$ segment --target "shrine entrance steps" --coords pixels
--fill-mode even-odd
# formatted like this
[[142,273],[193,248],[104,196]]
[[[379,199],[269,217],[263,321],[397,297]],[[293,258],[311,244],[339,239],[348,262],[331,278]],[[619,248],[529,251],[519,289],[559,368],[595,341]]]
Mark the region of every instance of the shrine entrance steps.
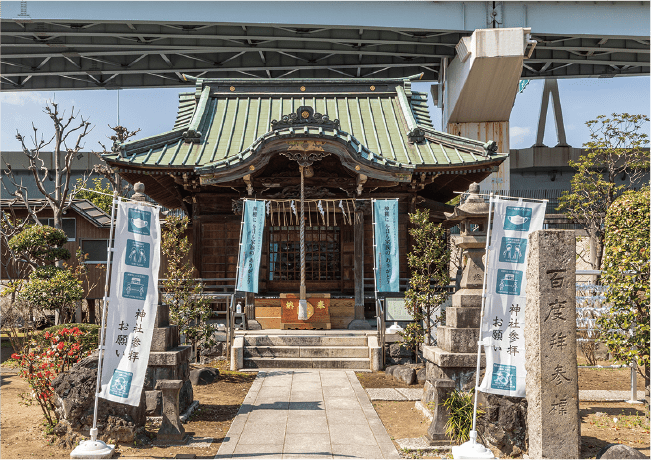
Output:
[[231,368],[240,369],[294,369],[305,368],[322,369],[377,370],[380,352],[375,331],[323,330],[296,331],[278,330],[260,330],[256,331],[237,331],[232,354]]

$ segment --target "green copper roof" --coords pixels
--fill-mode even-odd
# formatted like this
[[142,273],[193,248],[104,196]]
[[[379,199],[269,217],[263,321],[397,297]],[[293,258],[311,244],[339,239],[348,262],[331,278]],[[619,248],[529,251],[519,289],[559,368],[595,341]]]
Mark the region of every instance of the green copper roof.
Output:
[[[148,138],[123,144],[117,152],[104,156],[110,162],[157,168],[164,167],[191,168],[200,173],[229,167],[253,156],[270,140],[291,137],[317,137],[335,139],[348,144],[362,159],[388,166],[411,169],[422,166],[437,167],[465,166],[496,161],[506,156],[489,153],[481,142],[450,135],[434,130],[430,120],[426,93],[411,91],[411,79],[308,80],[274,79],[206,80],[196,79],[196,91],[180,94],[178,114],[172,131]],[[338,120],[338,124],[318,122],[274,125],[275,121],[296,113],[300,107],[308,107],[316,118],[320,114],[331,121]]]

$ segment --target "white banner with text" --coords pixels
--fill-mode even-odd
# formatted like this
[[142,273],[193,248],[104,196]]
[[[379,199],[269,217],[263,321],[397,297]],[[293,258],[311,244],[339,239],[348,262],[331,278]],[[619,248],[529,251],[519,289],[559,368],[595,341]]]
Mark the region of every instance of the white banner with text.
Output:
[[161,234],[158,207],[121,202],[118,205],[108,310],[105,347],[103,362],[101,397],[116,402],[135,406],[139,405],[150,353],[150,348],[157,310],[158,298],[158,276],[160,260],[160,244]]
[[493,209],[493,220],[490,240],[485,291],[485,307],[480,331],[486,358],[486,370],[484,378],[479,388],[482,392],[518,397],[525,397],[525,356],[524,343],[526,270],[528,251],[528,237],[531,232],[542,229],[545,214],[546,202],[528,202],[491,197]]

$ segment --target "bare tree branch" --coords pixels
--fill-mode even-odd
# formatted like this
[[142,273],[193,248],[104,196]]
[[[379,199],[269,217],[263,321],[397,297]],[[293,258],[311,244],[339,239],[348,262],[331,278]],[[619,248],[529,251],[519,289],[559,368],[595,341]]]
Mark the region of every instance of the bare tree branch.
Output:
[[[118,145],[124,143],[141,131],[141,128],[131,132],[126,128],[122,126],[116,126],[112,127],[108,125],[109,128],[114,131],[113,135],[108,137],[112,142],[112,146],[109,150],[105,145],[98,141],[103,150],[102,152],[91,151],[98,158],[103,160],[102,155],[112,153],[113,149]],[[104,177],[110,184],[113,190],[117,190],[119,195],[123,195],[126,190],[126,187],[122,188],[122,180],[117,172],[107,165],[104,164],[94,165],[93,171]]]

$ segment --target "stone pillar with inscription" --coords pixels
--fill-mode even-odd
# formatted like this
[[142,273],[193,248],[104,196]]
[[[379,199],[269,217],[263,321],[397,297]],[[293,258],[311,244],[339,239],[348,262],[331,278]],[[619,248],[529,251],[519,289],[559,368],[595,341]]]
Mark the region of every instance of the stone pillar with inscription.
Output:
[[575,272],[576,268],[574,232],[567,230],[539,230],[529,236],[530,251],[527,270],[525,344],[526,391],[528,403],[529,458],[580,458],[580,429],[576,343]]

